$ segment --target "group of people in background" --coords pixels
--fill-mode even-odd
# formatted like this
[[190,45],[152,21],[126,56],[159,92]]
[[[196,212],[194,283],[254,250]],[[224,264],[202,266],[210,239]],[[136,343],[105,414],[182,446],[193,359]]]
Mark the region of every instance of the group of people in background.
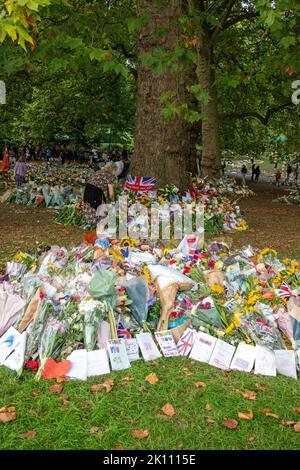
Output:
[[118,176],[120,180],[126,175],[129,168],[130,161],[132,154],[128,149],[112,148],[105,148],[100,150],[94,149],[93,150],[75,151],[70,150],[65,146],[57,147],[53,148],[49,147],[42,148],[39,144],[32,148],[28,147],[22,148],[11,148],[5,147],[4,151],[0,151],[3,156],[2,164],[0,162],[0,172],[5,172],[14,168],[16,184],[18,187],[24,185],[27,169],[26,162],[45,160],[50,167],[54,162],[63,165],[68,161],[77,161],[78,163],[87,164],[96,171],[100,169],[110,162],[122,162],[122,170]]

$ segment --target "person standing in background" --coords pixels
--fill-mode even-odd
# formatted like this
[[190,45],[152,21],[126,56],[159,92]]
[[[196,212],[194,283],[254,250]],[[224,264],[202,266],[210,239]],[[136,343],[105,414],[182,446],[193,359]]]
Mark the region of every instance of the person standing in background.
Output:
[[17,187],[18,187],[22,186],[25,182],[25,176],[27,171],[27,167],[23,157],[20,157],[15,167],[15,175],[16,183]]
[[245,164],[243,164],[241,171],[243,183],[245,185],[246,180],[247,168]]

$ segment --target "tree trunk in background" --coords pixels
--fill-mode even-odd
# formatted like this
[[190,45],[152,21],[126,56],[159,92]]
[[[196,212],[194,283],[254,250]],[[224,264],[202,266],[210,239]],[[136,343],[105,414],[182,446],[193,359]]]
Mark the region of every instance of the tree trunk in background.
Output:
[[[135,135],[135,149],[130,171],[131,175],[157,177],[159,184],[173,183],[181,187],[185,184],[189,150],[189,135],[186,124],[178,115],[167,120],[162,120],[161,113],[164,105],[160,103],[160,96],[169,92],[175,93],[174,103],[179,104],[185,102],[185,85],[184,75],[179,72],[172,72],[166,69],[161,75],[156,75],[150,67],[142,65],[142,57],[144,53],[152,53],[155,48],[159,47],[167,51],[173,49],[174,45],[180,36],[180,27],[178,21],[181,9],[181,0],[172,0],[157,6],[153,0],[137,0],[137,15],[141,14],[145,8],[150,12],[150,19],[146,25],[142,27],[138,34],[137,52],[138,60],[137,95],[137,105]],[[162,37],[158,37],[153,34],[157,27],[166,28],[166,32]]]
[[197,49],[198,56],[197,71],[198,80],[202,90],[209,94],[210,99],[208,103],[201,103],[201,111],[204,116],[204,120],[202,122],[202,154],[201,167],[203,175],[204,176],[220,177],[219,133],[218,112],[218,105],[217,90],[215,84],[215,76],[213,56],[213,50],[210,44],[210,39],[208,35],[203,34],[200,39]]
[[[197,153],[196,144],[200,143],[201,127],[202,124],[200,120],[200,127],[199,125],[199,121],[197,122],[191,123],[186,122],[188,144],[187,147],[187,156],[188,160],[187,165],[187,170],[194,175],[197,174]],[[196,66],[192,63],[189,64],[189,69],[186,73],[186,80],[185,84],[186,88],[186,91],[188,91],[189,87],[196,84],[198,80],[196,72]],[[190,109],[194,111],[200,111],[200,107],[199,102],[193,93],[188,92],[187,94],[186,101]]]

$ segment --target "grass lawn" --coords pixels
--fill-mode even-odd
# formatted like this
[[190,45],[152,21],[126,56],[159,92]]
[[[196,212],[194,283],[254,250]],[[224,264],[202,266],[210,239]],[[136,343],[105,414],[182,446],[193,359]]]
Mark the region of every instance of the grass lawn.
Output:
[[[52,381],[35,382],[33,373],[27,371],[21,379],[16,378],[6,369],[0,369],[1,396],[0,407],[11,405],[16,407],[17,417],[14,421],[0,425],[0,449],[113,449],[119,445],[126,450],[141,449],[185,450],[196,449],[300,449],[300,434],[291,426],[284,426],[282,420],[300,421],[300,417],[293,408],[300,406],[300,383],[282,376],[270,378],[235,372],[224,372],[186,358],[169,358],[146,364],[142,361],[133,364],[131,369],[83,383],[65,382],[61,394],[51,394],[50,387],[56,382]],[[95,394],[90,391],[90,386],[106,379],[114,379],[114,388],[108,393],[104,390]],[[131,436],[132,430],[149,430],[149,436],[145,439],[136,439]],[[177,414],[171,417],[164,415],[161,409],[167,403],[172,404]],[[229,429],[222,424],[225,418],[238,420],[237,429]],[[144,380],[152,371],[160,379],[153,386]],[[239,419],[238,412],[248,413],[251,409],[253,413],[253,419],[249,421]],[[257,395],[254,401],[243,397],[244,390],[256,391]],[[19,437],[29,431],[35,431],[36,435],[29,439]],[[275,417],[264,415],[262,408],[268,408]],[[261,391],[256,387],[256,383],[265,385],[267,390]],[[205,386],[201,388],[194,386],[197,381],[205,382]],[[121,382],[123,377],[130,377],[134,380]]]

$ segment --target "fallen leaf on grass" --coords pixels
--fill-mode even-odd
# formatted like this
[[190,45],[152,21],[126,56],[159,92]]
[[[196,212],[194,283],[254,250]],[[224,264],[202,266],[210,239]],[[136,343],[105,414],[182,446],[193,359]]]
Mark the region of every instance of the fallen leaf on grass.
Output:
[[300,414],[300,406],[298,407],[294,407],[294,412]]
[[262,408],[260,411],[264,413],[268,413],[271,412],[271,409],[267,408]]
[[94,426],[90,428],[90,433],[93,435],[99,435],[100,432],[101,434],[101,428],[99,427]]
[[120,444],[117,444],[114,448],[114,450],[125,450],[124,446]]
[[114,381],[112,380],[105,380],[102,385],[103,385],[104,388],[106,388],[106,392],[109,393],[113,389],[114,385]]
[[297,422],[294,426],[294,430],[297,432],[300,432],[300,422]]
[[199,381],[198,381],[193,384],[197,387],[195,388],[202,388],[206,387],[206,383]]
[[31,439],[37,435],[36,431],[29,431],[27,432],[22,434],[18,436],[19,438],[26,439]]
[[38,415],[37,411],[36,411],[33,409],[27,409],[27,411],[26,409],[27,413],[33,416],[37,417]]
[[282,424],[287,427],[289,426],[293,426],[298,423],[296,422],[298,421],[288,420],[284,420],[286,419],[282,420]]
[[69,378],[67,377],[58,377],[57,379],[56,377],[56,382],[59,383],[68,382],[69,380]]
[[230,429],[236,429],[238,425],[238,422],[234,419],[224,419],[223,424],[226,427]]
[[214,424],[215,422],[215,420],[208,417],[205,417],[206,422],[207,426],[208,424],[209,426]]
[[147,390],[146,389],[143,385],[139,387],[138,386],[138,390],[142,393],[143,393]]
[[256,383],[255,386],[258,390],[262,391],[266,391],[267,390],[267,386],[259,383]]
[[255,439],[255,436],[251,436],[248,438],[248,442],[250,443],[253,443]]
[[145,379],[148,383],[153,384],[154,384],[159,381],[158,377],[157,376],[155,373],[150,373]]
[[209,412],[210,411],[212,411],[212,406],[210,404],[206,404],[204,409]]
[[144,439],[148,437],[149,435],[149,431],[145,429],[140,429],[142,430],[132,430],[131,434],[133,438],[140,439]]
[[253,418],[253,411],[251,410],[249,410],[248,413],[238,412],[238,417],[243,420],[251,421]]
[[90,391],[93,393],[96,393],[102,391],[103,387],[102,384],[95,384],[90,387]]
[[53,394],[60,394],[62,392],[63,388],[63,384],[55,384],[57,385],[52,385],[50,388],[50,393]]
[[35,397],[33,398],[40,396],[40,392],[38,391],[34,391],[31,393],[32,397]]
[[0,410],[0,423],[6,423],[14,420],[17,418],[17,414],[15,411],[15,407],[11,406],[7,406],[9,407],[2,407]]
[[185,366],[184,368],[183,366],[182,371],[187,377],[192,376],[195,374],[187,368]]
[[130,376],[125,377],[121,378],[121,383],[125,383],[127,382],[134,381],[134,377]]
[[176,412],[173,406],[169,403],[165,404],[162,408],[163,413],[167,416],[169,416],[171,417],[175,415],[176,413]]
[[243,392],[241,392],[241,393],[244,398],[255,401],[256,399],[257,393],[253,391],[247,390]]
[[279,416],[278,415],[273,413],[268,412],[264,414],[268,417],[272,417],[276,419],[279,419]]

